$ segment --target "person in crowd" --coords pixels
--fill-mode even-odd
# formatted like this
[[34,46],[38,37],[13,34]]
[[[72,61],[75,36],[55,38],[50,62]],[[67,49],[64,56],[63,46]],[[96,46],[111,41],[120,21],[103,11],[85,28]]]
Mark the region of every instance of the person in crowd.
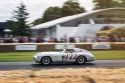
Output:
[[43,38],[39,37],[36,39],[36,43],[39,43],[44,42]]
[[69,42],[74,43],[75,43],[75,38],[74,37],[70,37],[69,40]]

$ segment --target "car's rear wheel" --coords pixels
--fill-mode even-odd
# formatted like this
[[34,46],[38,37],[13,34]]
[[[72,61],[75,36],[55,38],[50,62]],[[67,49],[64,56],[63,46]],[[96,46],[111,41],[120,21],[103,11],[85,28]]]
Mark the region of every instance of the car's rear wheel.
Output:
[[41,63],[41,64],[46,65],[52,64],[51,63],[51,58],[46,56],[42,58]]
[[79,64],[85,64],[86,60],[84,56],[78,56],[76,60],[76,63]]

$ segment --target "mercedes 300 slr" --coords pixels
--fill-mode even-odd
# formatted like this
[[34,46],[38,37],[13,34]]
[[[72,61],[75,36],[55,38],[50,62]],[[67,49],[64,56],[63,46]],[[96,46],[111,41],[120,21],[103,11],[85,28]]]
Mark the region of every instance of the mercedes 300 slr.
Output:
[[55,52],[57,51],[53,52],[55,51],[49,52],[39,52],[35,54],[33,58],[35,61],[35,62],[40,63],[44,65],[48,65],[52,63],[73,63],[74,62],[78,64],[85,64],[86,62],[90,62],[95,60],[96,59],[94,55],[90,52],[86,50],[78,48],[75,48],[71,50],[63,49],[63,51],[61,51]]

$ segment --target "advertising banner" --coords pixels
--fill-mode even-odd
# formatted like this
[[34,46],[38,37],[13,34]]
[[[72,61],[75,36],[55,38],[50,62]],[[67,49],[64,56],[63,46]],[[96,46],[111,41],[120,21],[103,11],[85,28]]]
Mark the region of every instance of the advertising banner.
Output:
[[111,45],[107,43],[96,43],[92,45],[92,49],[111,49]]
[[56,44],[55,47],[55,49],[66,49],[64,48],[68,49],[72,49],[76,47],[75,46],[74,44]]
[[18,50],[37,50],[37,45],[16,45],[15,49]]

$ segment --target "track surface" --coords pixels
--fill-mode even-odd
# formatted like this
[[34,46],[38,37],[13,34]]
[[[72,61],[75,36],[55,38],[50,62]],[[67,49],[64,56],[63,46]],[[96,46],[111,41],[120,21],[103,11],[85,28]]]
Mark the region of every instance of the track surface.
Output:
[[22,69],[33,70],[48,69],[53,69],[58,68],[62,69],[73,68],[75,69],[88,67],[97,68],[121,68],[125,67],[125,60],[96,60],[96,61],[84,64],[85,65],[70,64],[53,64],[46,66],[39,64],[38,64],[34,62],[0,62],[0,70],[13,70]]

